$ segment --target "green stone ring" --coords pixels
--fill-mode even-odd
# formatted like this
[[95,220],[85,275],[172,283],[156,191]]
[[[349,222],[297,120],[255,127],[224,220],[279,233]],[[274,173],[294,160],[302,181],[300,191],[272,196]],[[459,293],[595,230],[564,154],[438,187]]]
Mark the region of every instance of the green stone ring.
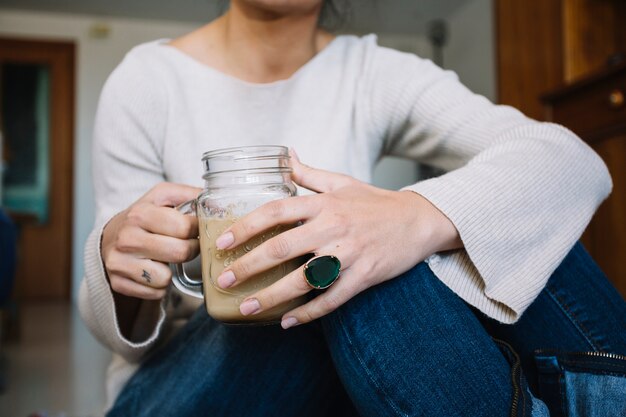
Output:
[[315,256],[304,264],[304,276],[310,287],[317,289],[325,289],[331,286],[336,281],[340,274],[341,270],[341,262],[337,257],[330,255],[323,255],[319,256]]

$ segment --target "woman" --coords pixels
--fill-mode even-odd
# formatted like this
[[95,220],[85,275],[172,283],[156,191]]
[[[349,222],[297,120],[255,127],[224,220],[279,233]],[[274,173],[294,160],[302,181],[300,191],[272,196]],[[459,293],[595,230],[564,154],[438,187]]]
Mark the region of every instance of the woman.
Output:
[[[174,41],[158,41],[134,48],[109,78],[100,98],[93,149],[98,217],[86,248],[86,274],[80,297],[82,315],[96,336],[116,353],[109,375],[109,396],[113,400],[124,387],[109,415],[301,415],[339,414],[334,404],[347,404],[346,391],[360,415],[547,415],[546,406],[527,389],[516,352],[504,341],[494,342],[490,334],[514,344],[533,392],[556,409],[530,353],[537,348],[626,353],[624,304],[579,246],[570,252],[594,212],[612,186],[604,163],[581,141],[562,127],[532,121],[509,107],[496,106],[466,90],[454,76],[417,57],[377,46],[375,37],[334,36],[318,27],[320,12],[333,4],[319,0],[233,0],[226,15]],[[216,241],[220,248],[236,247],[262,229],[303,220],[303,225],[268,241],[234,263],[217,281],[224,288],[237,285],[261,270],[306,253],[333,254],[341,260],[344,270],[336,284],[282,317],[282,328],[231,328],[212,321],[201,309],[187,322],[197,304],[168,289],[172,275],[166,263],[187,261],[198,253],[197,222],[171,208],[198,195],[201,182],[200,154],[210,149],[256,144],[282,144],[297,149],[307,166],[293,153],[295,183],[316,193],[264,206],[239,221]],[[450,172],[394,192],[367,185],[374,164],[382,153],[406,156]],[[241,314],[253,314],[309,292],[299,269],[241,303]],[[547,364],[564,358],[544,353]]]

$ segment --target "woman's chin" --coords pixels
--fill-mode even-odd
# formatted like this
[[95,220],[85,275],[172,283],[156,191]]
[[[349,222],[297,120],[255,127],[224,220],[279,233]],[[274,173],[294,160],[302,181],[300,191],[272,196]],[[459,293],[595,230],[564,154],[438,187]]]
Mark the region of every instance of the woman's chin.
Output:
[[316,13],[318,12],[325,0],[231,0],[232,3],[236,3],[248,9],[252,8],[262,12],[274,14],[278,16],[297,15]]

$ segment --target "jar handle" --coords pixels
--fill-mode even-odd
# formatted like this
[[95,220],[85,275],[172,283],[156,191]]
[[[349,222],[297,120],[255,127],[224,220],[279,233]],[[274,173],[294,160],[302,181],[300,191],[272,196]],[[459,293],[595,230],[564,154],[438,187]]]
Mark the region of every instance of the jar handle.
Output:
[[[202,281],[194,280],[187,276],[183,264],[177,264],[170,264],[170,268],[172,271],[172,281],[175,287],[184,294],[197,298],[204,298],[203,291],[203,285]],[[190,215],[196,215],[197,204],[197,200],[194,199],[186,202],[176,207],[176,209],[183,214]]]

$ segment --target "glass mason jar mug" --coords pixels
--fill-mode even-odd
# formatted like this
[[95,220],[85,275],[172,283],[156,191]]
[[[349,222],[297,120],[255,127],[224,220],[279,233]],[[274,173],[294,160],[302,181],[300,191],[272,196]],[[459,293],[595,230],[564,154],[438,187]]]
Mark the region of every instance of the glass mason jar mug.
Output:
[[216,249],[215,240],[239,218],[270,201],[294,196],[297,190],[292,182],[288,151],[284,146],[263,146],[251,146],[222,149],[206,152],[203,157],[205,187],[197,198],[180,206],[179,210],[187,214],[194,214],[198,217],[202,282],[188,277],[182,265],[172,265],[173,282],[178,289],[185,294],[204,299],[208,313],[214,318],[225,323],[241,324],[268,323],[280,321],[283,314],[305,302],[304,296],[251,316],[243,316],[238,308],[243,300],[261,289],[270,285],[302,265],[301,259],[294,259],[262,272],[240,284],[227,289],[220,288],[217,283],[218,276],[237,259],[267,240],[292,227],[281,225],[262,232],[248,241],[234,248],[226,250]]

